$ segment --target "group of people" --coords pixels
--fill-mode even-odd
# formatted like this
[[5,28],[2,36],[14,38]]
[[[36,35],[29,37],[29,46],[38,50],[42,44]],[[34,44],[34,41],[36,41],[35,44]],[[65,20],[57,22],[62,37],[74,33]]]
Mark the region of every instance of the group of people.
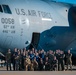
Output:
[[[72,54],[69,49],[67,54],[64,54],[64,51],[60,50],[59,49],[55,51],[51,50],[47,51],[47,52],[42,49],[43,50],[37,50],[33,48],[29,50],[26,50],[26,48],[22,50],[23,49],[20,50],[16,48],[15,47],[13,54],[9,48],[6,54],[6,64],[7,70],[12,70],[11,67],[11,62],[13,65],[13,70],[16,71],[20,71],[18,70],[23,71],[65,71],[65,64],[66,64],[66,68],[68,71],[68,67],[70,64],[70,70],[72,70],[72,58],[71,60],[72,56]],[[66,59],[66,63],[65,62]]]

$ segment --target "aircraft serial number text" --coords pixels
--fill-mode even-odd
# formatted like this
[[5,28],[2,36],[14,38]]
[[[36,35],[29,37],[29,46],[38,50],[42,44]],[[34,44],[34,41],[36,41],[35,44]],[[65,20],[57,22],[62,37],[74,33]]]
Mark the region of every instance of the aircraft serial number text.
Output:
[[15,22],[13,18],[1,18],[1,23],[4,24],[14,24]]

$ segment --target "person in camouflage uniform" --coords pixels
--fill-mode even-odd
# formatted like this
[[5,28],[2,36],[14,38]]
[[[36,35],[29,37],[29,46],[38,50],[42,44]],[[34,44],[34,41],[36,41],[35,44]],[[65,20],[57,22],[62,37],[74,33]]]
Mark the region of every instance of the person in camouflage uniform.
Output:
[[61,51],[60,54],[60,59],[61,67],[61,71],[65,71],[65,62],[64,61],[65,55],[63,51]]
[[72,71],[72,58],[71,60],[72,56],[72,52],[71,54],[69,49],[67,54],[66,55],[66,59],[67,69],[67,71],[70,64],[70,68]]
[[57,61],[56,56],[54,56],[54,58],[52,62],[52,70],[54,71],[58,71],[58,59]]
[[30,59],[30,55],[29,57],[28,55],[24,61],[24,63],[25,71],[29,71],[27,70],[32,71],[33,70],[32,66],[33,68],[33,65]]
[[6,65],[7,69],[8,70],[9,65],[10,67],[10,71],[11,69],[11,52],[9,48],[8,51],[6,54],[6,61],[7,67]]

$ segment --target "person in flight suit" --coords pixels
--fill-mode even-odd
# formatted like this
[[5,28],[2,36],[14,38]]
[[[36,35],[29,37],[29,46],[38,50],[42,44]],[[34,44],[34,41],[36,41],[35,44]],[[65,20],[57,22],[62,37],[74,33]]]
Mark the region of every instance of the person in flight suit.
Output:
[[70,64],[70,68],[72,71],[72,58],[71,60],[72,56],[72,52],[71,54],[69,49],[68,52],[66,56],[66,57],[67,69],[68,71],[68,67]]
[[21,68],[21,58],[20,51],[18,51],[18,55],[15,57],[16,65],[16,71],[20,70]]
[[60,57],[61,69],[63,71],[65,71],[65,62],[64,61],[65,55],[63,51],[60,51]]
[[41,57],[40,60],[38,64],[40,65],[38,67],[39,71],[43,71],[43,65],[44,67],[43,59]]
[[50,50],[47,56],[48,56],[49,61],[50,65],[50,70],[52,70],[52,62],[54,58],[54,54],[53,54],[52,50]]
[[16,58],[18,54],[17,49],[17,48],[14,49],[13,58],[13,69],[15,72],[16,68]]
[[54,60],[52,62],[52,70],[57,71],[58,69],[58,59],[57,61],[56,56],[54,56]]
[[22,66],[22,70],[24,70],[25,69],[24,64],[24,60],[25,62],[26,56],[25,51],[24,51],[22,56],[22,60],[21,64]]
[[58,61],[58,71],[62,70],[61,69],[60,57],[60,50],[56,50],[56,54],[55,55]]
[[8,70],[9,65],[10,67],[10,71],[11,69],[11,52],[9,48],[8,51],[6,54],[6,58],[7,70]]
[[50,63],[48,57],[45,57],[44,66],[45,64],[45,71],[50,71]]

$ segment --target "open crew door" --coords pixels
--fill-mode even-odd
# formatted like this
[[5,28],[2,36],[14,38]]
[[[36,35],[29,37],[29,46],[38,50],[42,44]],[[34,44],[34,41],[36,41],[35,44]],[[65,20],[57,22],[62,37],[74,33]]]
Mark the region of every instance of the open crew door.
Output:
[[32,37],[32,39],[29,49],[35,48],[36,49],[38,45],[40,37],[40,33],[36,32],[33,32]]

